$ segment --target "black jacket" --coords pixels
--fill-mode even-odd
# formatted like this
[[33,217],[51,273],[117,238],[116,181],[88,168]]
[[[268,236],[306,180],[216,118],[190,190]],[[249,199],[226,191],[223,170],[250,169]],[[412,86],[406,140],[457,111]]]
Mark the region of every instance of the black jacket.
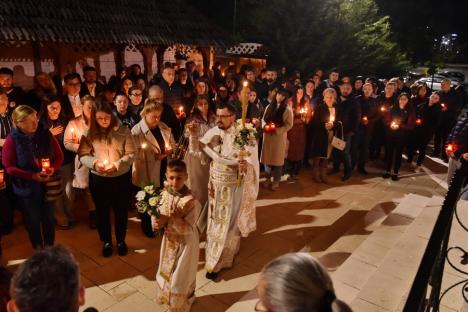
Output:
[[375,97],[371,97],[367,98],[362,95],[363,96],[358,96],[356,99],[360,106],[361,112],[361,119],[362,121],[362,117],[367,117],[368,121],[367,125],[363,125],[361,121],[360,127],[365,129],[370,133],[372,133],[372,131],[376,122],[379,118],[380,114],[379,113],[379,108],[377,103],[377,99]]
[[328,131],[326,130],[325,125],[330,119],[330,112],[326,104],[319,104],[315,110],[312,119],[310,123],[309,134],[308,136],[310,141],[310,153],[309,158],[320,157],[327,157],[328,145]]
[[[427,102],[419,104],[416,108],[416,115],[415,134],[419,137],[425,137],[432,136],[434,133],[436,128],[439,126],[440,122],[441,111],[439,103],[434,103],[431,107]],[[416,121],[419,119],[420,120],[420,124]]]
[[[353,96],[347,98],[343,98],[337,106],[337,115],[336,120],[341,122],[343,126],[343,131],[345,136],[353,135],[356,134],[360,124],[361,116],[361,107]],[[336,123],[334,127],[338,127],[338,123]]]
[[468,152],[468,113],[464,113],[466,114],[460,118],[457,122],[455,126],[452,130],[447,140],[447,144],[456,144],[456,149],[454,153],[457,158],[458,158],[463,154]]
[[[84,81],[81,86],[80,93],[80,98],[84,97],[86,95],[90,95],[90,92],[86,83]],[[105,87],[104,85],[99,82],[96,82],[95,91],[95,95],[96,97],[102,93],[104,91]]]

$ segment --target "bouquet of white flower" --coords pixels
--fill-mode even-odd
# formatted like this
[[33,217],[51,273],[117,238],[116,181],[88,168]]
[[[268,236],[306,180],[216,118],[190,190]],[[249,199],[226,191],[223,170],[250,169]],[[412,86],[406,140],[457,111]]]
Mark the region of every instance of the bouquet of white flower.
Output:
[[257,136],[257,131],[251,123],[246,123],[244,128],[241,118],[240,120],[239,118],[236,122],[235,126],[236,132],[234,140],[234,146],[241,150],[245,149],[246,146],[254,146],[256,142]]
[[159,210],[161,203],[161,197],[162,189],[154,186],[153,184],[148,184],[142,188],[142,190],[138,192],[135,196],[137,200],[136,205],[137,208],[140,213],[146,213],[151,216],[155,216],[157,219],[160,215]]

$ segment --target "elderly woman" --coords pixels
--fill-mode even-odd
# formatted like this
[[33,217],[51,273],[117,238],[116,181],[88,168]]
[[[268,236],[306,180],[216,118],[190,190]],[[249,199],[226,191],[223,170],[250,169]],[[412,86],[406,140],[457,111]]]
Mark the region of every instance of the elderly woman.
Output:
[[336,111],[335,107],[337,98],[336,90],[332,88],[328,88],[323,91],[323,99],[324,103],[317,106],[312,119],[310,129],[311,145],[310,158],[313,162],[313,178],[316,183],[328,183],[327,173],[328,161],[330,157],[332,149],[331,143],[333,136],[334,121],[336,117]]
[[[172,148],[175,144],[171,129],[160,120],[164,109],[161,104],[153,100],[148,100],[145,105],[141,113],[141,121],[132,128],[131,132],[138,152],[136,154],[132,172],[132,182],[134,186],[141,187],[148,183],[153,183],[156,187],[163,186],[167,164],[167,158],[172,152]],[[147,214],[140,214],[142,231],[147,237],[154,237],[151,225],[151,220]]]
[[113,250],[110,217],[110,210],[113,209],[114,214],[115,231],[118,253],[121,257],[128,253],[128,248],[125,241],[130,200],[131,176],[130,170],[135,152],[135,146],[129,129],[121,125],[108,104],[99,100],[96,104],[96,109],[92,111],[89,130],[86,136],[82,136],[78,151],[81,163],[90,169],[89,186],[96,207],[97,225],[100,239],[103,243],[102,251],[103,257],[111,257]]
[[[265,169],[267,176],[263,186],[273,191],[278,189],[284,163],[287,146],[287,132],[293,127],[293,115],[292,111],[288,106],[286,100],[289,95],[286,89],[278,90],[275,100],[267,106],[264,114],[262,123],[264,127],[263,130],[263,143],[261,157],[261,163],[265,165]],[[271,182],[271,177],[273,177],[273,182]]]
[[[63,139],[64,145],[67,150],[76,154],[77,153],[82,136],[86,134],[89,129],[91,114],[92,111],[95,107],[95,101],[93,97],[89,95],[85,95],[81,100],[83,107],[83,112],[80,116],[73,119],[67,125]],[[74,162],[74,169],[72,185],[75,189],[83,190],[85,193],[85,198],[89,212],[89,226],[92,230],[96,228],[95,206],[89,191],[89,169],[80,162],[78,156],[76,156]]]
[[266,265],[262,270],[257,286],[257,292],[259,299],[255,307],[255,311],[296,312],[351,312],[351,309],[343,302],[336,298],[332,280],[326,269],[313,257],[306,253],[289,253],[273,260]]
[[30,242],[35,250],[54,245],[55,233],[55,225],[53,207],[52,203],[46,201],[46,185],[55,170],[60,170],[64,158],[60,145],[48,129],[38,125],[37,111],[28,106],[20,105],[13,111],[12,118],[16,127],[7,138],[2,148],[2,162],[11,179],[14,193],[17,197],[29,236]]

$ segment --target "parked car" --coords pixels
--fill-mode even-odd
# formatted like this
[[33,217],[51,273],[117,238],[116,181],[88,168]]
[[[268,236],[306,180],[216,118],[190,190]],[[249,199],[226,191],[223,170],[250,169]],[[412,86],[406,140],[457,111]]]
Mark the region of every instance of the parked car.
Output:
[[[441,83],[444,78],[436,77],[435,76],[432,80],[432,77],[425,77],[416,81],[416,83],[420,84],[424,83],[430,88],[435,91],[440,91],[441,89]],[[453,87],[455,87],[459,85],[460,84],[458,81],[454,80],[452,80],[451,85]]]
[[438,73],[438,74],[451,79],[456,79],[460,82],[463,83],[465,80],[465,75],[461,72],[457,71],[453,71],[447,70],[446,71],[442,71]]

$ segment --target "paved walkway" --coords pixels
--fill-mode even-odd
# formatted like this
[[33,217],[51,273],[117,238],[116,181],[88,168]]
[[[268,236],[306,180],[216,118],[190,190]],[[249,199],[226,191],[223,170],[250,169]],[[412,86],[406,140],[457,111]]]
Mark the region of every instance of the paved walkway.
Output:
[[[319,257],[341,237],[346,237],[345,243],[350,248],[372,232],[372,223],[379,218],[390,213],[405,194],[411,193],[429,197],[435,195],[444,196],[446,191],[442,179],[447,168],[428,159],[428,171],[418,174],[410,173],[404,166],[401,181],[384,180],[380,177],[381,169],[370,168],[371,175],[364,177],[356,174],[346,183],[341,182],[338,176],[331,176],[329,185],[313,183],[310,170],[304,169],[297,183],[282,182],[279,191],[273,192],[262,188],[257,204],[257,231],[247,238],[242,240],[240,252],[232,269],[222,272],[215,282],[205,279],[203,245],[201,244],[199,270],[197,278],[197,299],[191,311],[225,311],[255,287],[260,270],[270,260],[286,252],[305,250]],[[159,258],[160,238],[148,239],[141,234],[135,212],[130,213],[127,241],[130,251],[126,257],[113,256],[109,258],[101,257],[101,245],[96,231],[87,228],[85,210],[78,214],[79,224],[70,231],[57,231],[57,242],[68,246],[80,263],[83,282],[86,287],[86,306],[94,306],[100,311],[166,311],[155,303],[155,273]],[[30,256],[32,252],[21,219],[17,218],[17,225],[13,233],[3,238],[4,257],[2,261],[13,269],[24,259]],[[321,260],[330,270],[334,270],[350,256],[350,252],[329,253]],[[78,207],[84,206],[79,200]]]

